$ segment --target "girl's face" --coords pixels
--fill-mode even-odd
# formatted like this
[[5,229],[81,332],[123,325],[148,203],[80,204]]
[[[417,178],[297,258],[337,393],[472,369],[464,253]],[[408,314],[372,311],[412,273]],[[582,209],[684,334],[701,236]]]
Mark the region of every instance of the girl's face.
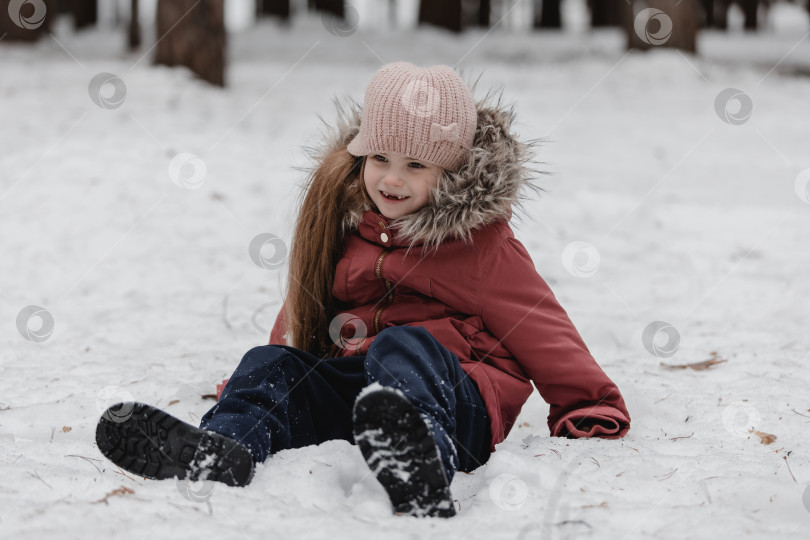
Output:
[[364,171],[364,181],[367,192],[381,214],[390,219],[397,218],[417,211],[428,203],[430,190],[436,187],[439,176],[442,171],[441,167],[410,158],[403,154],[391,152],[382,152],[366,156]]

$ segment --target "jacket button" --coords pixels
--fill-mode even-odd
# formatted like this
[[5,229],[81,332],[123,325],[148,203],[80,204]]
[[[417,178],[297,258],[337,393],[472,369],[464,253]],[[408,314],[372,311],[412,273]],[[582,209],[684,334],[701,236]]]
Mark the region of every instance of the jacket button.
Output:
[[380,237],[383,243],[388,242],[389,238],[387,234],[383,232],[384,233],[381,233]]

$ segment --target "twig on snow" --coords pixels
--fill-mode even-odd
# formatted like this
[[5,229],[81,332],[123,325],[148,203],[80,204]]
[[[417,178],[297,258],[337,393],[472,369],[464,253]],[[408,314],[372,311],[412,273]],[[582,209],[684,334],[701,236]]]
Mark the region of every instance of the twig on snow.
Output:
[[[665,480],[671,478],[675,473],[678,469],[679,468],[675,468],[674,470],[669,473],[668,473],[661,478],[660,479],[659,481]],[[654,476],[657,478],[658,478],[658,476]]]
[[590,529],[594,528],[584,520],[565,520],[563,521],[558,522],[554,525],[558,526],[567,525],[581,524],[586,526]]
[[27,471],[30,475],[36,478],[42,482],[51,489],[53,489],[53,487],[44,480],[38,473],[34,473],[30,471]]
[[794,481],[794,483],[797,483],[797,481],[790,468],[789,465],[787,458],[788,456],[791,452],[788,452],[788,455],[783,456],[783,460],[784,459],[789,472]]
[[102,473],[101,469],[92,461],[100,461],[102,460],[87,457],[79,455],[65,455],[65,457],[77,457],[82,459],[88,462],[96,468],[99,473]]
[[687,436],[683,436],[673,437],[669,439],[672,440],[688,438],[692,437],[694,434],[694,432]]
[[116,466],[118,469],[118,471],[116,471],[116,474],[120,474],[134,482],[138,483],[134,478],[126,474],[121,468],[116,465]]

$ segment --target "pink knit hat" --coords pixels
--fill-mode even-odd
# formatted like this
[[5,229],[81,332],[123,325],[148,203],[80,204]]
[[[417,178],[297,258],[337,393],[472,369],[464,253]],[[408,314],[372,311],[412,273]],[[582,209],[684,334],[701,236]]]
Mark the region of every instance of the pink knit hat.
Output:
[[366,90],[359,132],[347,147],[349,153],[357,157],[379,152],[396,152],[456,172],[464,165],[473,142],[477,123],[477,111],[471,92],[459,76],[450,66],[442,65],[425,68],[406,62],[397,62],[384,65],[372,78]]

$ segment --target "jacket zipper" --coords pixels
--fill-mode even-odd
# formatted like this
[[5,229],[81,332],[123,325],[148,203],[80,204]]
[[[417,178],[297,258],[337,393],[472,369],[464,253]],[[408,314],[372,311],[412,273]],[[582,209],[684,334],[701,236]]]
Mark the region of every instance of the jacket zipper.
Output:
[[389,250],[383,250],[376,261],[375,270],[375,276],[378,278],[383,279],[387,289],[387,296],[386,305],[379,307],[376,311],[373,319],[373,323],[375,334],[380,333],[380,317],[385,307],[393,301],[393,295],[391,282],[389,280],[382,278],[381,271],[381,267],[384,257],[388,254]]

